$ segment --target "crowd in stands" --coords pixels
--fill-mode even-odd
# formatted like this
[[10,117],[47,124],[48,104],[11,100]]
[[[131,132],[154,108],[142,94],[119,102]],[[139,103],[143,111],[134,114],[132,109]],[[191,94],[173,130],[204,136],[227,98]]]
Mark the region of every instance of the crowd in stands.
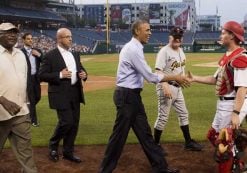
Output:
[[82,53],[90,53],[90,48],[84,45],[80,45],[74,44],[72,46],[72,51],[74,51]]
[[[40,35],[38,36],[34,36],[33,39],[33,47],[40,49],[45,53],[49,51],[50,50],[54,49],[56,46],[56,41],[52,38],[45,35]],[[90,48],[84,45],[78,45],[74,43],[72,46],[72,51],[76,51],[81,53],[83,54],[88,53],[90,52]],[[21,36],[22,38],[23,33],[20,33],[17,44],[17,46],[15,46],[20,48],[23,47],[23,42]]]

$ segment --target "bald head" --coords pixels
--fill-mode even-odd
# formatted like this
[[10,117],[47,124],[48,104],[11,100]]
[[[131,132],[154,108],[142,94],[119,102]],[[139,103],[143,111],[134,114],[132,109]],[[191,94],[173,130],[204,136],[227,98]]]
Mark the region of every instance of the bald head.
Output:
[[72,35],[70,30],[66,28],[62,28],[58,29],[56,36],[58,45],[67,50],[71,47],[72,43]]

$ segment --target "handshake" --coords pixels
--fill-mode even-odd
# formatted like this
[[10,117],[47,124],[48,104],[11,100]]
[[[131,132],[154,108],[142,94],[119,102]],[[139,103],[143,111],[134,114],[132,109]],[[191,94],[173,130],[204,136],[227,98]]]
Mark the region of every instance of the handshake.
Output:
[[174,80],[183,88],[189,87],[191,83],[195,81],[193,74],[189,71],[188,71],[186,75],[178,74],[180,75],[175,75],[174,78],[175,78]]

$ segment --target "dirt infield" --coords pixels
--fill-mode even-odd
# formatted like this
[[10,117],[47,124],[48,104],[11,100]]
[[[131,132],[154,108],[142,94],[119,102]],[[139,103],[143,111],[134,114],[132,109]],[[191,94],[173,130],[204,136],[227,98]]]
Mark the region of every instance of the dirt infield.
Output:
[[[57,163],[51,162],[48,158],[48,148],[37,148],[39,147],[34,148],[34,156],[39,172],[40,173],[97,173],[100,163],[102,159],[105,148],[105,146],[76,146],[75,150],[75,154],[81,158],[83,162],[79,164],[74,163],[61,159]],[[208,143],[204,143],[205,147],[203,151],[199,152],[184,151],[182,144],[163,144],[163,147],[167,150],[168,154],[167,159],[170,166],[173,167],[179,168],[181,173],[216,173],[216,165],[212,158],[213,149]],[[117,168],[113,173],[151,173],[151,168],[149,163],[141,148],[141,146],[136,144],[137,145],[126,145],[117,166]],[[2,154],[0,156],[0,173],[20,173],[20,166],[17,161],[11,149],[4,149]]]
[[218,62],[216,61],[213,62],[205,63],[196,64],[192,66],[203,67],[218,67]]
[[[87,81],[83,83],[84,90],[85,92],[90,91],[105,89],[112,87],[115,85],[115,77],[103,76],[92,76],[90,75]],[[47,90],[48,86],[47,83],[41,83],[41,94],[43,95],[47,95]]]

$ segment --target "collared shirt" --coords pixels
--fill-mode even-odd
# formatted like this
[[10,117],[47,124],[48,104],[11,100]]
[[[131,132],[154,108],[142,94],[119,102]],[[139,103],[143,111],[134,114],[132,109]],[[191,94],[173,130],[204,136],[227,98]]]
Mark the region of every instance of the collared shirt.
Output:
[[27,52],[28,57],[31,65],[31,75],[35,75],[36,73],[36,60],[34,59],[37,58],[32,55],[32,48],[30,47],[24,46],[24,47]]
[[13,49],[12,53],[11,53],[3,47],[0,44],[0,82],[1,80],[0,87],[0,95],[4,96],[8,100],[13,102],[20,106],[21,108],[20,112],[16,115],[12,116],[4,109],[2,105],[0,105],[0,121],[2,121],[10,119],[16,116],[28,115],[29,111],[27,105],[27,66],[26,59],[24,53],[20,50],[16,48],[13,48]]
[[[72,73],[71,79],[71,83],[72,85],[76,83],[77,81],[77,75],[76,77],[77,72],[75,60],[73,55],[70,51],[66,50],[59,46],[58,47],[58,48],[63,58],[68,69],[68,71],[71,71]],[[61,75],[60,76],[61,78]]]
[[152,83],[159,83],[164,76],[164,75],[153,73],[152,72],[151,68],[148,66],[144,56],[143,50],[143,46],[137,39],[133,38],[122,48],[122,49],[119,56],[119,63],[117,73],[117,78],[116,85],[122,87],[133,89],[138,88],[143,88],[144,79]]

